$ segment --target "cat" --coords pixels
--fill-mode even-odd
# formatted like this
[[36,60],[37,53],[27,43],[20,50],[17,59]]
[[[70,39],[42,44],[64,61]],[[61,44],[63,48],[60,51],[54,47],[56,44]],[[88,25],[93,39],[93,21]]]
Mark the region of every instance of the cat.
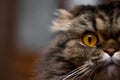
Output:
[[44,67],[42,68],[43,72],[41,74],[41,80],[120,80],[120,3],[119,1],[115,1],[110,3],[98,5],[96,6],[77,6],[74,8],[68,11],[66,10],[60,9],[57,14],[58,16],[57,20],[54,23],[52,29],[58,33],[55,38],[52,42],[43,62],[44,63]]

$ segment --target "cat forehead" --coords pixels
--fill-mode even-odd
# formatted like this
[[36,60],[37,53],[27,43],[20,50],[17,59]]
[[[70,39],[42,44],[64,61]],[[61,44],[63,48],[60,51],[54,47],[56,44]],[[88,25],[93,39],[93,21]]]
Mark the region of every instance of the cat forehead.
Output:
[[[113,11],[115,12],[111,15],[107,15],[109,14],[102,12],[104,11],[100,11],[100,12],[96,14],[98,16],[95,16],[96,27],[98,30],[102,30],[110,28],[114,28],[115,30],[115,28],[119,29],[120,27],[120,16],[119,15],[120,13],[117,13],[117,11]],[[108,13],[109,13],[109,12],[108,11]]]
[[109,4],[107,4],[96,6],[78,6],[71,10],[72,11],[60,10],[59,12],[59,16],[58,18],[54,23],[53,29],[59,31],[66,31],[70,30],[78,32],[82,32],[81,33],[87,30],[94,31],[96,30],[107,33],[112,32],[118,32],[120,29],[120,15],[119,17],[120,13],[120,2],[113,2]]
[[76,22],[73,22],[73,23],[76,27],[76,24],[78,28],[79,26],[79,29],[76,29],[77,32],[81,30],[81,32],[86,32],[84,31],[88,30],[96,32],[100,32],[100,33],[105,35],[106,36],[110,37],[112,36],[116,36],[120,31],[120,9],[111,9],[112,13],[109,13],[110,11],[107,12],[107,9],[106,11],[102,10],[96,10],[98,11],[91,13],[93,12],[88,13],[90,12],[87,12],[83,14],[82,14],[78,16],[80,17],[76,18]]
[[97,32],[98,31],[102,31],[100,32],[104,33],[104,35],[112,37],[110,36],[113,36],[111,35],[116,36],[116,34],[119,34],[120,28],[120,2],[116,3],[117,2],[113,3],[110,3],[112,4],[104,5],[97,8],[99,9],[96,9],[95,15],[97,15],[93,17],[95,17],[95,24]]
[[[79,24],[85,25],[86,22],[87,25],[85,26],[90,27],[91,27],[91,26],[95,29],[99,31],[105,31],[106,33],[111,32],[116,32],[120,31],[120,2],[118,1],[119,2],[115,2],[108,4],[100,5],[95,7],[91,6],[86,6],[85,8],[83,7],[85,10],[84,10],[80,12],[79,13],[79,16],[77,12],[76,16],[80,18],[77,18],[75,19],[82,23]],[[79,12],[81,10],[78,9]],[[77,10],[76,8],[75,10]]]
[[102,33],[105,37],[110,37],[110,38],[119,34],[120,30],[120,18],[118,13],[117,15],[117,11],[114,10],[113,14],[111,16],[101,11],[102,12],[99,12],[95,18],[96,24],[95,22],[96,29],[97,31]]

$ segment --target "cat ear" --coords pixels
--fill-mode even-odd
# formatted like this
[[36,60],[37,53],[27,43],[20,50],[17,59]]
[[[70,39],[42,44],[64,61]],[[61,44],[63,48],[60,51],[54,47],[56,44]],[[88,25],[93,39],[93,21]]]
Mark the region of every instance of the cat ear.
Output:
[[70,26],[69,27],[71,19],[73,18],[73,15],[69,12],[65,10],[61,9],[60,10],[56,10],[58,11],[54,14],[58,16],[58,18],[57,19],[53,21],[52,31],[64,31],[69,30]]

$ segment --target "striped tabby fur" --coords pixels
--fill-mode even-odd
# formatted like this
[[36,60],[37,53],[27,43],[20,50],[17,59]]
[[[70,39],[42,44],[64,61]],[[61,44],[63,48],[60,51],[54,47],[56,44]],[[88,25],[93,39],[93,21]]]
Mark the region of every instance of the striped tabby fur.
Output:
[[[52,29],[58,32],[58,34],[51,44],[49,49],[45,58],[43,70],[41,80],[120,80],[120,3],[119,1],[117,2],[113,2],[108,4],[104,4],[96,6],[78,6],[76,7],[70,11],[63,10],[59,10],[57,14],[59,16],[57,20],[52,24],[54,24]],[[87,32],[91,32],[97,35],[98,39],[98,41],[95,47],[91,47],[87,46],[82,42],[82,39],[83,35]],[[113,54],[112,56],[108,54],[109,53],[104,51],[109,48],[113,48],[114,50]],[[110,62],[106,61],[110,60]],[[114,57],[114,58],[111,57],[115,56]]]

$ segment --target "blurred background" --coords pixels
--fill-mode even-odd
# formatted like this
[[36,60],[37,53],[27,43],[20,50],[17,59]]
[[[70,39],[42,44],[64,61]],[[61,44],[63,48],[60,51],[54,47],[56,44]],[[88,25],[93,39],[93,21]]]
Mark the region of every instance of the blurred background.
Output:
[[42,52],[48,45],[50,40],[54,37],[54,33],[52,32],[51,32],[50,28],[52,20],[55,18],[54,14],[55,10],[60,8],[67,9],[73,8],[76,5],[95,5],[103,3],[106,3],[115,0],[0,0],[0,80],[38,80],[38,76],[40,75],[40,72],[38,72],[40,67],[40,58],[44,55]]

